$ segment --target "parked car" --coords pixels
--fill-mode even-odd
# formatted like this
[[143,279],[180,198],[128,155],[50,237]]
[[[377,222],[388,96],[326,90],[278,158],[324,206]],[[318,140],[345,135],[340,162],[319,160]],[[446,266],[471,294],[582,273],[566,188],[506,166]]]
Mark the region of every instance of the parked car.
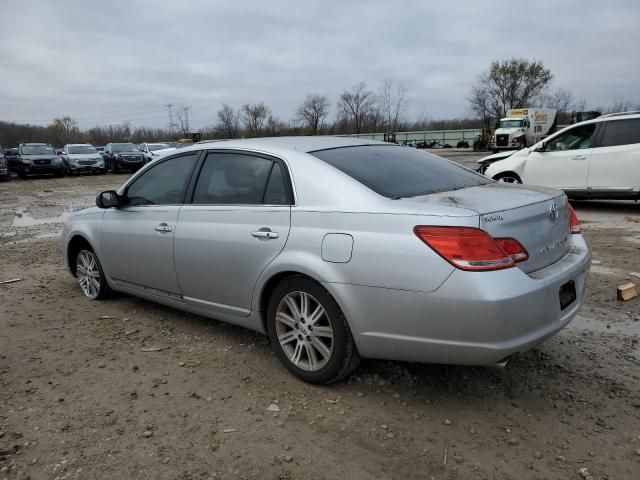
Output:
[[388,143],[341,137],[283,137],[227,141],[186,147],[150,163],[117,190],[99,193],[96,206],[73,214],[66,223],[62,237],[64,261],[89,300],[104,299],[113,289],[266,333],[278,357],[292,373],[309,382],[328,383],[346,377],[362,357],[409,361],[480,365],[502,364],[513,354],[529,350],[570,323],[583,303],[591,254],[574,213],[561,190],[500,184],[437,156]]
[[10,172],[17,172],[17,170],[18,148],[11,148],[4,151],[4,155]]
[[144,143],[139,146],[139,148],[143,153],[147,162],[148,162],[156,158],[176,150],[178,148],[171,146],[171,143]]
[[66,144],[62,150],[62,156],[65,166],[66,172],[71,174],[88,173],[106,173],[106,169],[104,160],[98,151],[91,144]]
[[104,148],[106,147],[103,146],[99,146],[95,147],[99,154],[100,152],[101,156],[104,151]]
[[18,148],[18,153],[16,165],[16,171],[19,176],[24,179],[29,175],[34,174],[38,175],[43,174],[52,174],[57,177],[64,177],[64,164],[61,157],[57,155],[51,145],[44,143],[21,143]]
[[7,181],[11,179],[11,174],[8,167],[7,161],[4,154],[4,150],[1,145],[0,148],[0,181]]
[[110,143],[105,146],[103,153],[103,157],[107,169],[112,173],[117,173],[121,171],[135,171],[142,167],[146,162],[143,153],[132,143]]
[[628,112],[626,113],[604,115],[594,119],[572,125],[527,148],[511,153],[491,155],[480,160],[481,169],[487,176],[503,182],[520,183],[540,185],[562,189],[572,198],[640,199],[640,112]]

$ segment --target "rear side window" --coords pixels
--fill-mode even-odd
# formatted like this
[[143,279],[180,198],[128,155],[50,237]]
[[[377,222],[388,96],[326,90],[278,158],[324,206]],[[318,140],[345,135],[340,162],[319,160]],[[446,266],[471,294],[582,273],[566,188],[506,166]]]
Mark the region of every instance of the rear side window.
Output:
[[194,192],[193,204],[227,205],[242,204],[258,205],[263,204],[288,204],[288,195],[281,169],[279,164],[271,159],[250,155],[235,153],[211,153],[207,157],[200,173]]
[[411,197],[493,183],[487,178],[458,166],[438,156],[411,148],[403,147],[377,145],[340,148],[311,152],[311,154],[337,168],[377,193],[390,198]]
[[601,147],[623,145],[640,143],[640,119],[628,119],[624,120],[612,120],[604,123],[604,130],[598,146]]

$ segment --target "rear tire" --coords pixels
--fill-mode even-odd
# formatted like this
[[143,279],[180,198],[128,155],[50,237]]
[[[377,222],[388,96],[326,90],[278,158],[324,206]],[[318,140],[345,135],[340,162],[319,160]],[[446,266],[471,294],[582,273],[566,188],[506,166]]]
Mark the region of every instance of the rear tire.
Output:
[[268,304],[266,324],[268,335],[275,353],[290,372],[306,382],[317,384],[330,384],[346,378],[358,365],[360,360],[350,328],[342,311],[326,289],[311,279],[301,276],[285,278],[274,290]]
[[112,291],[107,282],[101,265],[95,252],[87,246],[79,251],[76,257],[76,276],[82,292],[90,300],[98,300],[108,298],[112,295]]
[[493,179],[499,182],[507,183],[511,183],[522,184],[522,180],[520,178],[516,173],[512,172],[503,172],[493,177]]

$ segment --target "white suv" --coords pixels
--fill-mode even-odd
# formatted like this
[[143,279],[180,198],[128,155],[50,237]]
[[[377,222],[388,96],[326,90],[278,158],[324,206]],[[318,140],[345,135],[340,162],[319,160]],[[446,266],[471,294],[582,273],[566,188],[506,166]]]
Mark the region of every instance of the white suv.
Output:
[[499,181],[540,185],[562,189],[572,198],[640,199],[640,111],[606,115],[570,126],[550,136],[528,148],[512,153],[505,159],[497,160],[498,154],[480,160],[481,165],[485,165],[494,160],[484,171],[484,175]]

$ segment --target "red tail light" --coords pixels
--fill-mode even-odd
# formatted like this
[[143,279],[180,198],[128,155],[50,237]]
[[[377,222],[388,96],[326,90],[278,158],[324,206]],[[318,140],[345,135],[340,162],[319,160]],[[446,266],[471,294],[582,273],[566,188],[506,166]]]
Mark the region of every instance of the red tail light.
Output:
[[[470,271],[484,271],[504,269],[514,267],[516,262],[513,257],[485,232],[477,228],[464,227],[415,226],[414,232],[421,240],[438,254],[454,266],[460,269]],[[526,255],[526,250],[516,241],[512,239],[499,239],[505,242],[505,246],[519,255],[523,250]],[[520,251],[511,241],[515,242],[521,249]]]
[[526,250],[516,239],[512,238],[496,238],[495,240],[497,244],[501,247],[503,251],[507,253],[515,263],[519,263],[528,260],[529,256]]
[[571,234],[580,234],[581,232],[581,228],[580,223],[576,214],[573,208],[569,205],[570,218],[570,222]]

